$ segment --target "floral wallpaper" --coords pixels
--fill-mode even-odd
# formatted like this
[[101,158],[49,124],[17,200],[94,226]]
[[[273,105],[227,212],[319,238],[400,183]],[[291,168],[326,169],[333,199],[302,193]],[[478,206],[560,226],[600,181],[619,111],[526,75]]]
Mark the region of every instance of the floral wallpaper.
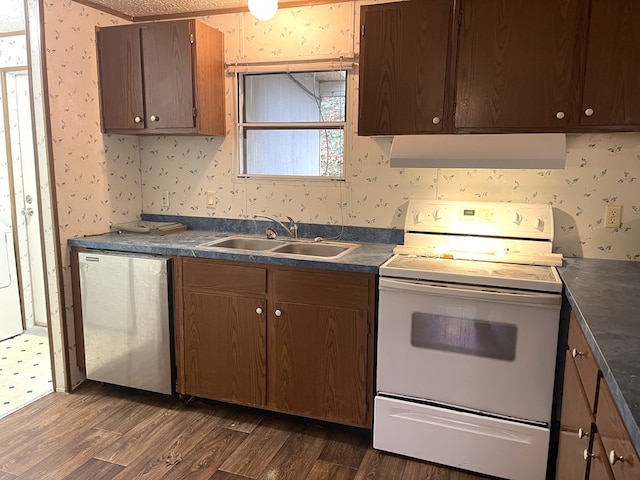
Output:
[[[508,170],[390,169],[388,159],[389,139],[358,137],[356,131],[358,81],[356,68],[348,80],[349,110],[347,174],[345,182],[291,181],[266,181],[236,178],[235,90],[231,76],[226,82],[227,137],[139,137],[100,134],[94,26],[114,25],[123,21],[75,2],[44,0],[47,69],[60,241],[64,268],[64,292],[71,359],[74,351],[67,238],[108,231],[110,223],[135,220],[141,212],[242,219],[259,212],[280,216],[289,215],[302,222],[402,228],[407,200],[414,197],[548,203],[555,207],[556,225],[555,250],[569,256],[631,260],[640,259],[640,196],[637,184],[640,173],[640,134],[572,135],[567,138],[567,162],[564,170]],[[359,6],[372,1],[353,2],[281,9],[273,20],[260,23],[247,14],[212,15],[200,19],[224,32],[226,60],[323,55],[350,54],[358,49]],[[606,203],[623,205],[621,229],[604,229],[601,223]],[[206,208],[206,190],[217,191],[216,208]],[[170,191],[170,207],[161,207],[161,195],[164,190]],[[78,372],[73,372],[74,383],[82,377]]]

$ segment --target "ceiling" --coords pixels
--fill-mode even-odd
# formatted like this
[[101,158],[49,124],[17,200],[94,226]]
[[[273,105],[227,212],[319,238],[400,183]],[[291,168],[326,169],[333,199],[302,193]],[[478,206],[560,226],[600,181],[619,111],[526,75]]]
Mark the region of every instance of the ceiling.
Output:
[[[145,20],[160,17],[168,18],[173,17],[198,16],[216,14],[243,12],[247,12],[247,0],[123,0],[73,0],[79,3],[94,7],[119,16],[136,20]],[[351,0],[279,0],[279,7],[291,7],[342,2]]]

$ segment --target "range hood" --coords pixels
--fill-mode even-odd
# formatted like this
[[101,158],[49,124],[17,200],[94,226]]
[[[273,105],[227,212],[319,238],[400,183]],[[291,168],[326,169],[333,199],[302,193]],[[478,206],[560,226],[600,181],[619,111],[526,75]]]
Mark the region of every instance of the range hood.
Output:
[[390,167],[413,168],[460,168],[475,169],[479,168],[502,169],[564,169],[566,154],[566,134],[551,133],[553,134],[502,134],[404,135],[395,136],[392,142],[390,154]]

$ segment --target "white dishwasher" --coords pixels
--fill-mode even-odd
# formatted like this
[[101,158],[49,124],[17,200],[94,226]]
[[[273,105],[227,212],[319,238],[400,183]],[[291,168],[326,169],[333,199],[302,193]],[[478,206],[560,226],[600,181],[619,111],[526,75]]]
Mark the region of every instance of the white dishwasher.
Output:
[[171,329],[169,311],[170,259],[158,256],[109,252],[79,252],[79,270],[87,379],[166,394],[172,394]]

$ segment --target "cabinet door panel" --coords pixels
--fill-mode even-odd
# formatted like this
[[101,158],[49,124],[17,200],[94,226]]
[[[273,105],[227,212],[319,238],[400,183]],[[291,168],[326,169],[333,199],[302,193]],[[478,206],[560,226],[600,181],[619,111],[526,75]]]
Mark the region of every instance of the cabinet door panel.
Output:
[[[362,8],[364,34],[361,38],[359,124],[358,135],[402,134],[443,131],[445,113],[445,95],[453,3],[449,0],[423,0],[412,2],[402,2]],[[435,116],[440,119],[434,123]]]
[[309,306],[277,302],[275,308],[281,312],[281,316],[273,316],[271,324],[273,344],[269,349],[270,403],[279,410],[301,415],[347,424],[365,426],[367,419],[367,381],[368,349],[368,324],[366,311]]
[[571,312],[568,340],[569,351],[573,358],[590,405],[592,412],[595,412],[595,405],[597,392],[599,368],[593,355],[593,353],[586,340],[574,312]]
[[[570,118],[570,109],[577,104],[578,87],[572,83],[581,22],[585,17],[588,2],[581,0],[462,0],[462,23],[459,34],[459,50],[457,64],[457,86],[455,120],[454,128],[463,130],[504,129],[519,131],[561,130]],[[564,112],[564,118],[556,117],[559,112]]]
[[141,27],[141,33],[143,49],[143,73],[146,96],[145,100],[147,119],[147,128],[156,130],[183,128],[195,128],[193,75],[192,46],[190,40],[191,22],[178,21],[180,22],[163,22]]
[[260,406],[265,405],[266,395],[266,327],[264,313],[258,314],[256,309],[260,308],[265,313],[266,300],[220,295],[192,293],[186,292],[184,299],[184,340],[185,386],[187,394],[208,398]]
[[606,457],[608,459],[611,452],[614,451],[616,457],[624,457],[615,461],[611,468],[616,480],[631,480],[640,478],[640,461],[633,444],[624,424],[611,392],[603,378],[600,378],[600,382],[596,416],[596,420],[599,434],[602,440]]
[[[581,125],[611,126],[620,125],[640,125],[640,90],[637,85],[640,73],[640,3],[636,0],[591,0],[591,11],[586,60],[585,79],[582,108]],[[583,113],[588,109],[593,109],[593,114],[588,116]]]
[[[129,26],[102,28],[97,32],[102,127],[103,131],[114,129],[144,129],[144,101],[142,80],[140,39],[139,28],[133,25]],[[137,116],[141,121],[135,122]]]
[[592,449],[592,453],[588,480],[617,480],[614,477],[608,462],[607,456],[604,449],[600,435],[595,432]]
[[591,437],[594,420],[590,406],[588,402],[574,362],[570,352],[565,353],[565,367],[559,440],[556,479],[585,479],[588,464],[584,459],[583,454],[584,450],[589,448],[589,442]]

